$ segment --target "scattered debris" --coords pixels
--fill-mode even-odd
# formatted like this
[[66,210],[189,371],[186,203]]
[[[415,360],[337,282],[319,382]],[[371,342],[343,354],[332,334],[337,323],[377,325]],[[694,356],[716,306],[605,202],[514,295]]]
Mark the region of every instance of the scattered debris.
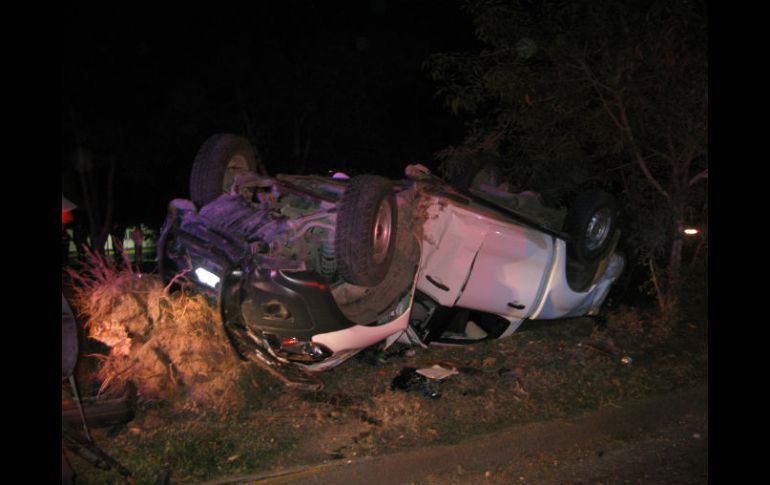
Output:
[[[405,367],[393,380],[391,384],[391,389],[396,390],[396,389],[408,392],[413,391],[421,392],[424,396],[432,399],[436,399],[440,397],[440,393],[433,384],[431,379],[422,375],[414,367]],[[435,381],[440,383],[440,380]]]
[[442,380],[450,376],[460,374],[454,367],[450,368],[446,368],[439,365],[434,365],[427,368],[423,368],[416,371],[419,374],[430,379]]
[[577,344],[579,348],[580,347],[595,351],[613,358],[619,359],[619,363],[623,365],[628,365],[633,363],[633,358],[627,355],[622,355],[614,348],[614,344],[610,343],[612,347],[605,346],[595,342],[587,343],[589,342],[580,342]]

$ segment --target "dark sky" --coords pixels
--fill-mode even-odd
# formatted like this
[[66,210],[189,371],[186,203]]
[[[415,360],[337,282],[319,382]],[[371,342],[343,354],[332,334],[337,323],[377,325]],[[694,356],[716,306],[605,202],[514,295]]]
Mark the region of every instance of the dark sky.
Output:
[[[410,1],[366,0],[358,2],[312,1],[244,2],[239,7],[218,1],[195,7],[189,2],[161,7],[157,4],[71,2],[62,9],[63,110],[63,192],[77,201],[81,197],[78,179],[71,162],[77,139],[92,152],[98,181],[106,180],[106,167],[113,156],[117,165],[115,217],[121,222],[161,223],[168,200],[187,196],[188,171],[197,150],[208,136],[224,131],[247,135],[245,120],[250,120],[258,150],[271,174],[293,172],[324,173],[329,170],[369,171],[400,178],[407,163],[420,162],[433,167],[432,155],[439,149],[462,140],[462,123],[450,117],[421,66],[430,53],[473,50],[477,47],[471,23],[455,1]],[[303,145],[309,139],[307,157],[298,157],[294,151],[297,132]]]

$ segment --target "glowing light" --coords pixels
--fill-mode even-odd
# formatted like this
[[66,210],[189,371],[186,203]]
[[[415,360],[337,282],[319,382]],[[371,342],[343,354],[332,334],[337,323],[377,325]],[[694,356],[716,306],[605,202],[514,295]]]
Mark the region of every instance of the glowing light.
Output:
[[285,338],[281,340],[281,347],[288,347],[296,345],[300,343],[300,341],[295,337],[288,337],[290,338]]
[[696,235],[700,233],[700,231],[696,228],[687,228],[682,232],[687,235]]
[[220,279],[219,277],[204,268],[198,268],[194,271],[196,275],[201,282],[213,288],[219,283]]

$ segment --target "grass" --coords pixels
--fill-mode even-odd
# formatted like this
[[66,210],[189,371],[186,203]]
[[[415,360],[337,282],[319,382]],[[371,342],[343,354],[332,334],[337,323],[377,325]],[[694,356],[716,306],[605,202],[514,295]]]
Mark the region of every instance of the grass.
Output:
[[[462,347],[433,347],[408,354],[397,346],[374,358],[353,359],[322,375],[325,388],[316,393],[287,390],[255,367],[238,375],[229,408],[213,408],[206,412],[189,412],[172,402],[142,405],[132,423],[109,430],[94,430],[96,443],[134,473],[138,483],[155,483],[162,470],[171,470],[173,483],[195,483],[220,477],[261,472],[329,460],[383,454],[419,446],[453,443],[513,425],[578,415],[592,410],[696,385],[707,378],[708,348],[705,337],[706,321],[694,320],[674,329],[665,327],[652,315],[634,308],[609,308],[604,328],[589,318],[530,324],[509,338]],[[405,367],[426,367],[438,362],[457,367],[463,371],[436,385],[442,396],[433,400],[420,393],[391,389],[391,381]],[[75,458],[80,483],[119,483],[118,473],[99,470]],[[631,357],[631,364],[622,364],[621,357]]]

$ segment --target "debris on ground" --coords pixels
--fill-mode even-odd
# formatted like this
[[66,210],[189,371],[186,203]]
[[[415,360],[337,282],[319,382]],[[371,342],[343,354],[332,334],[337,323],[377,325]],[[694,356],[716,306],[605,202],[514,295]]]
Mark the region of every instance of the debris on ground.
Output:
[[633,358],[623,354],[613,346],[606,345],[596,342],[579,342],[576,346],[598,352],[613,359],[618,359],[618,362],[623,365],[628,365],[633,362]]
[[423,368],[416,370],[417,373],[429,379],[442,380],[450,376],[460,374],[454,367],[450,368],[443,367],[439,365],[434,365],[427,368]]
[[[420,392],[426,397],[433,399],[438,399],[441,395],[437,388],[433,383],[433,380],[421,374],[414,367],[406,367],[392,380],[391,387],[392,390],[402,390],[408,392],[413,391]],[[434,382],[441,382],[437,380]]]

